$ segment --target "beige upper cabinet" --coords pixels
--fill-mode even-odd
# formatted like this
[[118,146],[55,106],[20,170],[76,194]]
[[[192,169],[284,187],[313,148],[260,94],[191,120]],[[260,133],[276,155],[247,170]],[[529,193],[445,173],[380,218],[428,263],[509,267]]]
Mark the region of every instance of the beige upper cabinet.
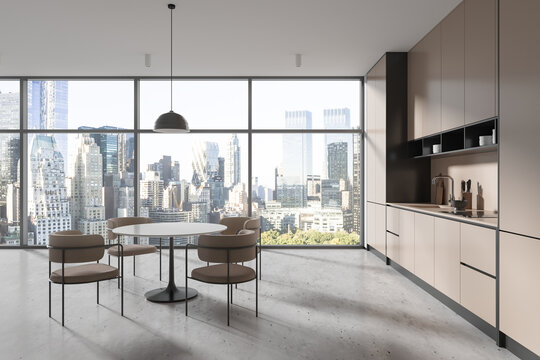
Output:
[[465,52],[464,37],[465,5],[462,1],[441,23],[441,75],[442,79],[441,88],[441,130],[444,131],[464,125],[465,103],[465,98],[464,94],[465,86]]
[[465,124],[471,123],[492,117],[497,116],[497,0],[465,0],[465,72]]
[[408,138],[412,139],[421,137],[436,133],[441,131],[441,30],[439,24],[419,42],[408,54],[408,116]]
[[500,5],[500,203],[500,226],[502,230],[540,238],[540,218],[537,203],[540,198],[540,188],[537,183],[540,176],[540,143],[537,138],[540,131],[540,103],[539,99],[540,89],[540,49],[537,45],[540,32],[540,0],[501,0]]

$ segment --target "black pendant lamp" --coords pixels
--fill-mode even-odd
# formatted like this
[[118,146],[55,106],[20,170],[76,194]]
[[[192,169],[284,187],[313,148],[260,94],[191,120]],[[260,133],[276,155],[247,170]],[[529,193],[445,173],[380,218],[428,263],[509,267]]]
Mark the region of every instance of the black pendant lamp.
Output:
[[175,4],[168,4],[168,7],[171,11],[171,35],[170,37],[171,41],[170,45],[171,49],[170,78],[171,94],[171,109],[170,111],[159,116],[154,125],[154,131],[164,133],[186,133],[190,131],[188,124],[184,117],[181,115],[176,113],[172,110],[173,104],[173,26],[172,13],[175,8]]

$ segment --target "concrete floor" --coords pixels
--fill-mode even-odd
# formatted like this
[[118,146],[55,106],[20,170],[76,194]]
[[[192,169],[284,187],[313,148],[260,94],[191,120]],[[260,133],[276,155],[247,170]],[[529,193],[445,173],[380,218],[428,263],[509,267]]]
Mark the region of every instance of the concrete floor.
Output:
[[[143,296],[145,291],[158,287],[158,255],[147,255],[137,258],[137,278],[131,275],[132,259],[126,259],[125,300],[125,319],[119,315],[119,293],[114,282],[102,283],[100,289],[101,305],[96,305],[96,284],[66,286],[66,327],[61,327],[60,286],[53,286],[53,320],[47,317],[47,253],[43,250],[2,250],[0,254],[0,282],[2,289],[0,300],[0,359],[312,359],[517,359],[505,349],[501,349],[488,337],[370,253],[362,250],[265,250],[263,256],[263,280],[260,284],[259,319],[254,314],[254,282],[240,285],[235,292],[230,327],[226,327],[226,287],[217,285],[209,285],[193,281],[189,285],[199,290],[199,296],[190,301],[190,316],[184,317],[184,304],[157,304],[146,301]],[[183,281],[183,252],[176,251],[177,284]],[[194,252],[190,260],[190,266],[197,265]],[[168,259],[164,254],[164,280]]]

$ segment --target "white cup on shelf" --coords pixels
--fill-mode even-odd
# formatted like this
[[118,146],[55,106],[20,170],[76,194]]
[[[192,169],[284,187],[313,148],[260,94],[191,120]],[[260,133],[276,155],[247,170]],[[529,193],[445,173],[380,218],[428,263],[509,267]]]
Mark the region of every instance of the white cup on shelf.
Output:
[[432,153],[435,154],[440,153],[441,151],[441,144],[435,144],[433,145],[432,146]]

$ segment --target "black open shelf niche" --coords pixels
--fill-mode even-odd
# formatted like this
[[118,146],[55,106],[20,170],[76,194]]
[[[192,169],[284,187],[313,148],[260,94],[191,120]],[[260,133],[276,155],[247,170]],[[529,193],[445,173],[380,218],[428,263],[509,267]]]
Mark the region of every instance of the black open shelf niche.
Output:
[[[497,129],[498,123],[498,118],[491,118],[477,122],[421,138],[412,140],[408,144],[409,156],[414,158],[455,154],[457,155],[464,152],[473,152],[496,151],[498,140],[494,143],[489,143],[483,146],[479,146],[479,136],[492,136],[494,129],[496,134],[496,139],[498,139],[498,133]],[[433,153],[433,144],[440,144],[442,148],[440,153]]]

